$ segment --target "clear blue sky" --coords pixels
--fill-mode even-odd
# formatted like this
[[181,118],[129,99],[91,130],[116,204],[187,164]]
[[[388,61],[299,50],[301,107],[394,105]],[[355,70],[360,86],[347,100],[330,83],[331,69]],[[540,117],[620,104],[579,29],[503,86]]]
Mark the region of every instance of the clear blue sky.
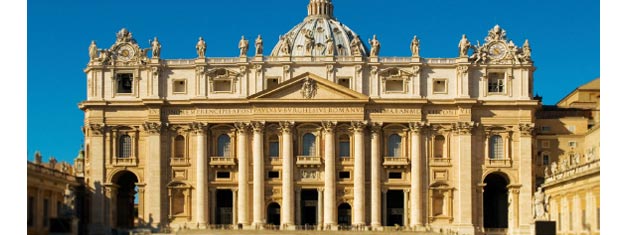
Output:
[[[116,32],[123,27],[129,29],[142,47],[149,48],[148,41],[157,35],[162,45],[161,58],[192,58],[196,56],[194,47],[200,35],[207,41],[207,57],[232,57],[238,55],[237,43],[242,34],[251,40],[259,34],[263,35],[267,55],[279,37],[305,18],[308,0],[202,1],[130,1],[110,0],[68,1],[28,0],[27,5],[27,155],[30,160],[36,150],[40,150],[46,160],[52,155],[61,160],[72,161],[83,142],[82,128],[84,113],[76,105],[86,98],[86,78],[83,71],[88,61],[87,49],[92,39],[101,48],[108,48],[114,43]],[[461,1],[447,0],[425,1],[403,0],[334,0],[335,14],[338,20],[347,25],[364,39],[376,34],[382,45],[380,56],[410,56],[409,44],[414,34],[421,39],[421,57],[457,57],[457,46],[462,34],[466,34],[472,43],[483,40],[489,30],[497,23],[507,31],[508,38],[520,47],[529,38],[535,63],[535,92],[544,97],[544,104],[553,104],[577,87],[600,76],[600,1],[533,0],[525,1]]]

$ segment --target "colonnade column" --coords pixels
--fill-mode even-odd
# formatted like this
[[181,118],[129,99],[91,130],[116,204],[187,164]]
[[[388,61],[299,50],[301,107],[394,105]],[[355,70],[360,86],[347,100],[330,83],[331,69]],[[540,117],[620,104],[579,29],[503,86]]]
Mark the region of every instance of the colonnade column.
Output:
[[239,189],[237,200],[237,223],[240,223],[245,226],[250,225],[248,213],[248,167],[249,165],[247,153],[248,133],[249,123],[235,123],[235,127],[237,131],[237,149],[238,171],[238,191]]
[[282,161],[282,194],[281,217],[281,225],[284,227],[289,228],[294,225],[294,198],[293,175],[293,145],[292,130],[294,123],[292,122],[280,122],[280,129],[282,133],[282,141],[281,145],[282,149],[281,153]]
[[207,167],[206,142],[205,134],[207,125],[200,123],[191,123],[191,130],[195,133],[196,137],[196,198],[196,218],[197,224],[203,228],[207,225],[208,199],[207,195],[208,189],[208,172]]
[[336,190],[335,172],[335,140],[334,129],[336,125],[336,122],[326,121],[322,123],[324,131],[324,160],[325,164],[324,175],[324,195],[323,199],[324,203],[324,227],[329,227],[334,228],[337,224]]
[[472,170],[473,172],[472,161],[472,131],[474,126],[474,122],[459,122],[455,124],[454,128],[458,137],[457,148],[458,157],[456,160],[457,174],[456,183],[459,189],[454,191],[454,209],[455,213],[454,217],[455,223],[458,226],[461,233],[468,233],[473,234],[474,230],[472,214],[472,210],[475,209],[473,205],[473,197],[474,193],[472,189],[473,179]]
[[[146,192],[148,196],[146,207],[148,215],[152,214],[153,224],[160,224],[164,220],[165,214],[162,210],[162,198],[164,191],[162,174],[147,174],[146,181]],[[146,166],[146,172],[163,172],[163,162],[161,152],[161,123],[153,122],[145,122],[143,126],[144,131],[148,133],[148,143],[147,154],[148,158]]]
[[371,227],[377,228],[382,226],[381,221],[381,184],[380,180],[381,178],[380,173],[381,169],[380,140],[380,136],[381,124],[377,123],[372,123],[370,127],[371,133]]
[[264,170],[263,147],[263,132],[265,124],[264,122],[252,122],[253,134],[253,149],[252,153],[253,161],[253,223],[255,227],[261,227],[265,222],[265,217],[264,208],[265,204],[264,181]]
[[365,225],[365,167],[364,148],[364,144],[363,129],[367,123],[363,121],[353,121],[352,124],[351,129],[354,135],[355,146],[354,149],[354,156],[355,160],[354,169],[354,204],[353,208],[354,214],[354,221],[353,225]]
[[411,207],[410,214],[410,227],[413,229],[423,226],[422,215],[421,200],[421,177],[422,171],[421,167],[422,159],[421,138],[421,134],[423,123],[417,122],[409,123],[411,134],[411,178],[410,203]]

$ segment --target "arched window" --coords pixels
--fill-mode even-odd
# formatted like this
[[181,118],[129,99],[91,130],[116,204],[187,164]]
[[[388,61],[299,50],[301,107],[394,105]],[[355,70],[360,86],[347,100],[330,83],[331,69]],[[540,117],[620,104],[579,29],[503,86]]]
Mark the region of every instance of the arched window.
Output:
[[444,148],[445,141],[445,137],[441,135],[437,135],[434,140],[434,157],[437,158],[443,158]]
[[185,152],[185,139],[183,136],[179,135],[175,138],[174,143],[174,157],[177,158],[184,158]]
[[230,157],[230,138],[228,135],[224,134],[223,134],[219,136],[217,142],[217,156],[224,157]]
[[341,135],[339,138],[339,156],[342,157],[350,157],[351,153],[350,152],[350,139],[348,135]]
[[401,151],[400,145],[401,143],[401,137],[397,134],[393,134],[388,137],[387,152],[387,156],[392,157],[399,157],[401,153],[400,151]]
[[315,137],[312,133],[308,133],[303,136],[303,144],[302,155],[307,156],[315,156],[316,151],[315,150]]
[[503,159],[503,141],[502,137],[498,135],[495,135],[490,137],[489,144],[489,158],[492,159]]
[[271,135],[269,138],[269,156],[272,157],[278,157],[279,155],[279,147],[278,136],[276,135]]
[[131,146],[132,148],[131,138],[129,135],[123,134],[125,135],[120,136],[119,141],[119,147],[118,158],[129,158],[131,155]]

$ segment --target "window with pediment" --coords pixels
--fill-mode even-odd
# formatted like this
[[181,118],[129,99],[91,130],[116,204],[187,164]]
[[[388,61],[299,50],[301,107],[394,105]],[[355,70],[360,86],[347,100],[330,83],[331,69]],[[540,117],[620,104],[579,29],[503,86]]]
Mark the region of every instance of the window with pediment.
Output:
[[380,72],[379,75],[382,79],[383,93],[408,93],[408,82],[411,78],[412,74],[397,68],[390,68]]
[[179,135],[175,137],[174,142],[174,158],[185,158],[185,138],[181,135]]
[[191,187],[185,183],[177,182],[173,182],[168,185],[168,192],[170,208],[169,212],[171,217],[190,217],[190,197],[189,199]]
[[344,134],[343,134],[339,136],[339,157],[345,158],[349,158],[351,155],[350,141],[350,137],[348,135]]
[[130,136],[126,134],[124,134],[119,137],[119,142],[118,147],[119,145],[118,154],[118,158],[127,158],[131,157],[132,151],[132,140]]
[[443,135],[438,135],[435,137],[434,144],[434,158],[444,158],[444,154],[445,138]]
[[489,158],[492,159],[504,159],[504,142],[502,136],[498,135],[494,135],[490,137],[489,142]]
[[211,90],[212,93],[233,93],[235,90],[235,83],[239,75],[239,73],[234,72],[230,70],[222,68],[218,68],[210,71],[206,74],[210,77],[209,78]]

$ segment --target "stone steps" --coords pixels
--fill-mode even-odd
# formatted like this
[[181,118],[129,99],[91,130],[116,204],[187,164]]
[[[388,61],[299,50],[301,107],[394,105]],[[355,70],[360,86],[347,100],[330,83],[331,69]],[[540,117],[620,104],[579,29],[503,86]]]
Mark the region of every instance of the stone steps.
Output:
[[183,231],[179,231],[173,234],[182,235],[224,235],[239,234],[243,235],[247,234],[266,235],[325,235],[329,234],[338,235],[370,234],[400,235],[401,234],[426,235],[439,235],[442,233],[429,232],[421,231],[423,232],[407,231],[331,231],[309,230],[295,230],[297,231],[279,230],[185,230]]

